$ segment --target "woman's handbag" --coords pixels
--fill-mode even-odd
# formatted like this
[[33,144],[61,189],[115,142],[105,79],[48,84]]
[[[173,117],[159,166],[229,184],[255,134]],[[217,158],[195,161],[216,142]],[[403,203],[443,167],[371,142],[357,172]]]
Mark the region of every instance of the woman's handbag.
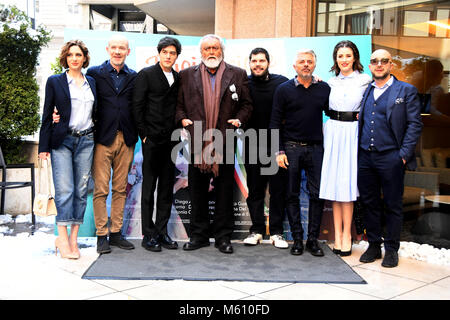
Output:
[[42,161],[44,160],[38,159],[39,177],[39,193],[35,197],[33,205],[33,214],[44,217],[57,215],[57,212],[54,199],[51,194],[50,183],[50,178],[48,160],[45,160],[46,165],[45,166],[45,174],[43,175],[47,177],[47,191],[46,193],[42,190],[41,185],[42,176],[44,171],[42,167]]

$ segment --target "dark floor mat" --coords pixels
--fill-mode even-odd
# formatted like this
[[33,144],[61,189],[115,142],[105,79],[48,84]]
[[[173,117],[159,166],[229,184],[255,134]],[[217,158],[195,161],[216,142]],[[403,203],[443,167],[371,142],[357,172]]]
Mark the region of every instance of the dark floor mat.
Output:
[[132,240],[137,249],[127,251],[112,246],[112,253],[100,255],[98,259],[91,265],[82,277],[84,279],[118,279],[163,280],[181,279],[186,280],[218,280],[241,281],[270,282],[329,283],[367,283],[339,257],[334,254],[325,244],[321,244],[325,253],[325,257],[314,257],[308,251],[299,256],[290,255],[289,249],[279,249],[269,244],[261,244],[257,246],[246,246],[241,243],[233,243],[234,254],[223,254],[214,247],[214,243],[207,247],[192,251],[182,251],[183,242],[179,242],[179,248],[175,250],[167,250],[163,248],[161,252],[150,252],[141,247],[141,242],[137,240]]

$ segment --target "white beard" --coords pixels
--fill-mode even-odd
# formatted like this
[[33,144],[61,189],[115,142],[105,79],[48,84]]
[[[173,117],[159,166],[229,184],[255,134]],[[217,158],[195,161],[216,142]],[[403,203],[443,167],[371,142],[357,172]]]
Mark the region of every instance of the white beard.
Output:
[[222,55],[221,57],[215,57],[215,59],[211,59],[211,57],[207,58],[206,59],[202,58],[202,62],[204,63],[207,68],[213,69],[217,68],[222,61],[223,59]]

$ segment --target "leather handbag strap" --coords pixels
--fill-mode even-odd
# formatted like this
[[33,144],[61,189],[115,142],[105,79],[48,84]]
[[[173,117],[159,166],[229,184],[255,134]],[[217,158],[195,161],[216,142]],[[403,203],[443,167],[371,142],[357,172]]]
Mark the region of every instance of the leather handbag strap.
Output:
[[39,192],[43,191],[41,189],[42,184],[41,186],[42,168],[42,159],[40,158],[38,158],[38,171],[39,177],[38,181],[39,180],[38,184],[39,188]]
[[43,170],[43,166],[42,164],[44,160],[45,162],[45,173],[47,177],[47,189],[48,195],[51,195],[51,181],[49,173],[49,163],[48,165],[49,160],[47,159],[43,160],[39,158],[38,160],[39,178],[39,189],[41,192],[41,178]]

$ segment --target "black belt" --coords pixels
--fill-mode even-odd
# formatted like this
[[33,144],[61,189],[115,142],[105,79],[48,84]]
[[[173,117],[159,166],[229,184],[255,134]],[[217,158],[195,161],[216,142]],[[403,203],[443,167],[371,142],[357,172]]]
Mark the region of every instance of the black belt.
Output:
[[329,110],[328,114],[331,119],[341,121],[358,121],[357,116],[359,112],[342,112],[333,110]]
[[310,146],[320,144],[319,142],[305,141],[296,141],[290,140],[285,142],[287,143],[285,144],[293,144],[301,146]]
[[91,127],[85,130],[68,130],[68,134],[69,134],[73,136],[78,137],[84,136],[88,134],[93,132],[94,131],[94,127]]

